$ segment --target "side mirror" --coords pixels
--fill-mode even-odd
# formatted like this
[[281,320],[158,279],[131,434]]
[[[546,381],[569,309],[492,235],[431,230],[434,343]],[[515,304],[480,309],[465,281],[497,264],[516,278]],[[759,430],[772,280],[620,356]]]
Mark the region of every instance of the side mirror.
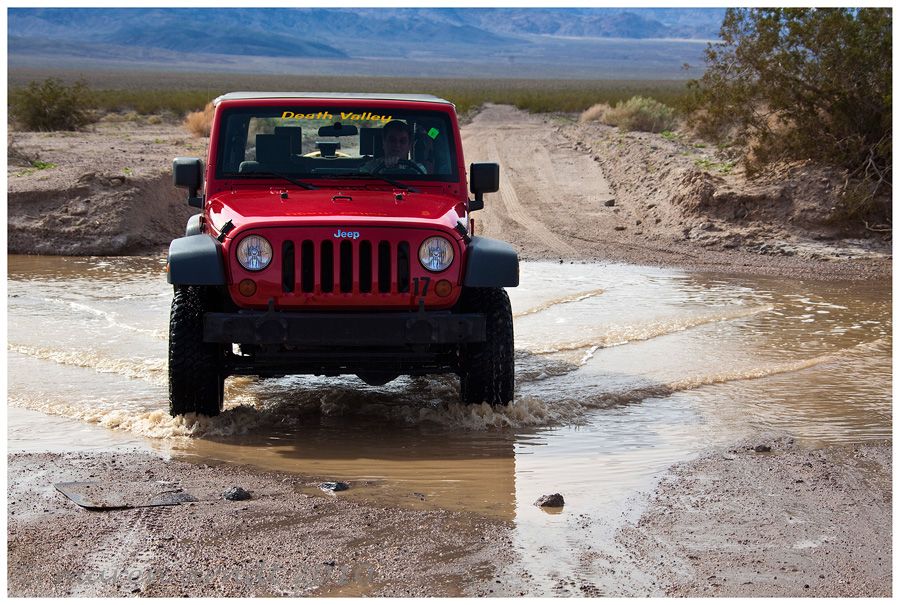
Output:
[[193,207],[202,208],[203,202],[202,198],[198,196],[198,192],[202,185],[203,175],[203,168],[202,161],[197,158],[190,158],[178,157],[173,160],[173,180],[176,187],[187,188],[189,194],[188,201],[188,205]]
[[487,193],[499,191],[499,165],[495,163],[472,163],[470,166],[470,191],[475,194],[475,199],[469,202],[469,211],[479,210],[484,208],[483,194]]

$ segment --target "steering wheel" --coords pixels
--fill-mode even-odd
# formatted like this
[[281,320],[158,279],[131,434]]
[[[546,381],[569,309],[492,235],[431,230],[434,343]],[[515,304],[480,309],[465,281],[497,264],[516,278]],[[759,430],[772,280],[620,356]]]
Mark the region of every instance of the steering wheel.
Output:
[[395,165],[390,167],[383,163],[372,172],[374,174],[382,174],[389,168],[389,173],[414,174],[427,174],[419,165],[412,161],[404,159],[399,159]]

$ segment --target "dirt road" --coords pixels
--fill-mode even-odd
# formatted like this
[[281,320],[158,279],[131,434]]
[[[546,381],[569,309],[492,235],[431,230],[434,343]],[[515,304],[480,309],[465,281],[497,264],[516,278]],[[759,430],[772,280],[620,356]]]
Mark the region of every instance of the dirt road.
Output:
[[778,183],[752,182],[742,174],[711,174],[697,167],[713,163],[707,149],[648,133],[626,133],[598,124],[578,124],[571,116],[533,115],[508,106],[488,105],[463,128],[463,141],[467,162],[492,161],[501,164],[500,192],[486,196],[485,210],[475,213],[476,232],[513,242],[523,259],[547,259],[609,261],[762,274],[861,279],[890,274],[890,243],[875,237],[847,238],[826,223],[832,200],[824,189],[833,177],[811,170]]

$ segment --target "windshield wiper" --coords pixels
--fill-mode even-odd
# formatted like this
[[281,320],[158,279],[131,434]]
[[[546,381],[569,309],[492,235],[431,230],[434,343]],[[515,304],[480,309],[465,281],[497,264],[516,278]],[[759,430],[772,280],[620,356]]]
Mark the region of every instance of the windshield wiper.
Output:
[[362,173],[354,173],[348,172],[346,173],[336,173],[326,175],[329,177],[335,177],[359,179],[376,179],[384,181],[393,186],[400,189],[415,193],[419,192],[418,189],[395,180],[381,175]]
[[241,175],[252,175],[273,176],[281,178],[299,187],[309,190],[317,190],[319,188],[311,184],[297,180],[281,173],[266,171],[251,171],[253,172],[241,173]]

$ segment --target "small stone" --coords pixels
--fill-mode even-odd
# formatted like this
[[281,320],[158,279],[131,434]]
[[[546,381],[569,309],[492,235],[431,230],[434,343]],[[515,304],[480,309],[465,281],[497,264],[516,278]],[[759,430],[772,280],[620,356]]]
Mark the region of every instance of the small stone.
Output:
[[223,498],[230,501],[239,501],[248,500],[252,497],[250,493],[240,487],[233,487],[223,492]]
[[758,453],[764,453],[769,452],[771,451],[771,447],[767,445],[760,444],[760,445],[755,446],[754,451]]
[[319,488],[324,491],[331,492],[335,492],[344,491],[349,489],[349,484],[342,482],[338,481],[336,482],[324,482],[319,485]]
[[534,505],[540,507],[545,507],[558,508],[564,506],[564,499],[562,495],[558,493],[547,495],[543,495],[535,501]]
[[604,202],[604,206],[608,207],[612,207],[616,205],[616,203],[615,199],[609,199]]

